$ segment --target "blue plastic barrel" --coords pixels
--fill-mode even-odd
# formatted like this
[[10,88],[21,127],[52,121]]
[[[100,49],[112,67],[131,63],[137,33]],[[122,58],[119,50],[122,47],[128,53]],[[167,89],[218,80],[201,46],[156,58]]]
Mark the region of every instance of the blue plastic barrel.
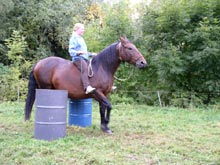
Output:
[[34,136],[36,139],[45,140],[49,141],[64,137],[66,134],[66,129],[67,99],[67,91],[65,90],[53,90],[41,89],[37,89],[36,92],[36,97],[35,108],[36,106],[35,115],[35,125]]
[[83,127],[91,126],[92,124],[92,98],[87,98],[89,99],[70,99],[69,102],[69,125],[73,125]]

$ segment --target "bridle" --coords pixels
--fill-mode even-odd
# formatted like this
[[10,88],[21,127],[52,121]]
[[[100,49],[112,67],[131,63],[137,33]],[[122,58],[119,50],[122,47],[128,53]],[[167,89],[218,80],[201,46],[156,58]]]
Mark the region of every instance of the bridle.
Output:
[[[118,53],[119,59],[120,61],[125,61],[129,63],[130,63],[131,59],[131,57],[130,59],[126,53],[125,54],[125,59],[123,60],[121,56],[120,55],[122,47],[124,49],[130,49],[126,47],[120,42],[119,42],[117,46],[119,47],[117,47],[118,49]],[[142,56],[138,57],[135,59],[135,62],[137,62],[141,57]]]
[[[125,61],[129,63],[130,63],[130,59],[129,61],[127,53],[125,56],[125,60],[123,60],[121,56],[120,55],[122,47],[121,49],[122,46],[125,50],[126,48],[127,47],[123,46],[123,43],[122,45],[120,41],[117,46],[119,59],[120,61]],[[127,78],[122,79],[117,77],[118,76],[114,76],[115,79],[119,81],[126,81],[130,79],[134,72],[134,67],[133,67],[129,74]],[[138,59],[142,57],[138,57],[135,61],[140,60]]]

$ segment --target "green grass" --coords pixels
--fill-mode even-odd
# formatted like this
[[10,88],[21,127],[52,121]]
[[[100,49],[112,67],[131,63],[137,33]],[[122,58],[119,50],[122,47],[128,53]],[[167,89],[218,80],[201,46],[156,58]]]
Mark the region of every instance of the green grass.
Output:
[[217,108],[213,109],[190,109],[164,108],[152,107],[141,105],[113,105],[111,116],[110,128],[114,131],[113,135],[106,135],[100,131],[100,120],[98,107],[96,103],[93,103],[93,123],[91,127],[83,128],[72,126],[67,126],[67,133],[65,137],[60,139],[49,142],[41,140],[34,139],[34,113],[32,113],[31,122],[23,122],[23,111],[24,103],[2,103],[0,106],[0,165],[12,165],[16,164],[29,165],[38,165],[42,164],[47,165],[57,164],[66,165],[80,165],[85,164],[104,165],[106,164],[127,165],[168,164],[182,164],[186,165],[203,164],[215,165],[220,164],[220,112]]

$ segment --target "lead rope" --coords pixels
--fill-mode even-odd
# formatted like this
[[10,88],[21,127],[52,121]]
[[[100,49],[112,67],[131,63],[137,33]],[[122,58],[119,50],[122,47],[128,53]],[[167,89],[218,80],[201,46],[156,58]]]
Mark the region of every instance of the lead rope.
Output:
[[129,80],[133,74],[134,70],[134,66],[133,68],[130,72],[128,77],[124,79],[119,78],[115,76],[113,77],[117,80],[123,82]]
[[88,71],[88,75],[90,78],[93,77],[94,73],[93,72],[92,63],[92,59],[89,60]]

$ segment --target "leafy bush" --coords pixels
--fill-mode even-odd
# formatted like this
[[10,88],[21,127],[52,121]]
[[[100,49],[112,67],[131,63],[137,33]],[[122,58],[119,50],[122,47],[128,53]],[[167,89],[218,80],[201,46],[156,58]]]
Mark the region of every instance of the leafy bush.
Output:
[[23,54],[27,46],[27,44],[24,37],[17,31],[13,31],[13,32],[12,36],[8,39],[6,40],[6,44],[8,48],[7,56],[10,61],[10,65],[5,67],[2,63],[0,66],[1,77],[0,94],[1,92],[0,100],[8,100],[13,101],[21,99],[24,99],[24,96],[26,92],[27,80],[22,77],[24,74],[22,76],[22,71],[23,71],[25,67],[29,67],[29,63],[25,61]]

